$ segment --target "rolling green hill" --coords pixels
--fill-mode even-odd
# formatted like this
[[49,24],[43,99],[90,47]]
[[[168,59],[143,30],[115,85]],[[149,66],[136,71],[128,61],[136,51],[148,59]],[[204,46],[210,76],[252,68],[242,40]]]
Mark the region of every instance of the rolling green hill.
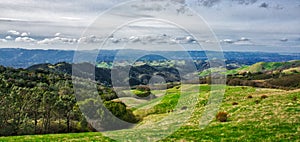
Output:
[[[276,73],[281,72],[287,74],[299,73],[300,71],[300,60],[291,60],[293,61],[285,62],[259,62],[249,66],[245,65],[241,67],[236,69],[228,70],[225,72],[223,72],[224,74],[231,75],[241,74],[248,73],[254,74],[259,73],[264,73],[271,72]],[[222,69],[214,68],[210,68],[199,73],[199,76],[203,77],[206,76],[210,75],[211,72],[220,72],[221,70]]]
[[251,73],[259,73],[259,72],[263,73],[271,71],[278,71],[276,72],[282,71],[286,73],[290,73],[294,71],[299,71],[300,65],[300,61],[298,60],[293,60],[295,61],[283,62],[261,62],[254,64],[250,66],[246,66],[236,69],[228,71],[227,74],[241,74],[246,72]]
[[227,75],[227,85],[236,86],[249,86],[267,88],[273,88],[289,90],[290,89],[295,89],[300,87],[300,60],[294,60],[287,62],[261,62],[254,64],[250,66],[243,66],[239,68],[230,70],[225,70],[221,68],[212,68],[208,70],[205,70],[199,73],[201,83],[210,83],[209,80],[212,77],[209,75],[219,73]]
[[[202,90],[198,96],[198,100],[193,112],[188,121],[181,126],[176,132],[160,141],[298,141],[300,138],[300,114],[300,90],[295,90],[287,91],[276,89],[264,89],[249,87],[230,86],[226,87],[226,91],[219,112],[224,112],[228,113],[228,118],[226,122],[220,122],[215,119],[206,127],[203,129],[199,129],[199,121],[206,105],[210,87],[209,85],[201,85],[200,90]],[[193,94],[189,90],[185,90],[185,93],[178,96],[179,90],[181,88],[172,88],[167,91],[167,95],[163,97],[152,100],[142,105],[135,105],[136,109],[133,113],[145,112],[152,109],[161,110],[159,111],[154,111],[146,115],[141,123],[132,129],[107,132],[103,133],[103,134],[95,132],[72,134],[61,134],[24,136],[4,137],[0,137],[0,141],[112,141],[102,135],[107,135],[114,136],[114,138],[130,138],[131,135],[145,135],[153,132],[153,131],[141,126],[145,125],[148,126],[169,115],[174,114],[168,123],[176,125],[176,121],[180,116],[181,109],[172,108],[179,96],[188,101],[189,95]],[[188,85],[192,88],[197,87],[196,85]],[[189,107],[188,102],[186,102],[187,109]],[[168,109],[172,109],[173,111],[169,113]],[[171,107],[169,108],[165,108],[166,105]]]

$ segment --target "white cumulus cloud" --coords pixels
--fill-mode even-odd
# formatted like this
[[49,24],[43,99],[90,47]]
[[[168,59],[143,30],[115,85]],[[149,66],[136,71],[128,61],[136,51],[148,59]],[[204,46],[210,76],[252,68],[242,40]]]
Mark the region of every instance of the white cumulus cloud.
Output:
[[289,40],[286,38],[281,38],[280,41],[283,42],[287,42]]
[[231,44],[235,42],[231,39],[225,39],[220,41],[224,43],[228,43]]
[[15,40],[15,42],[24,42],[29,43],[37,41],[36,40],[32,38],[28,37],[17,37]]
[[14,30],[10,30],[6,32],[10,35],[16,35],[16,36],[20,35],[20,32]]
[[0,39],[0,42],[4,42],[4,43],[8,41],[5,39]]
[[83,43],[87,44],[88,42],[88,44],[93,43],[99,43],[103,41],[102,39],[95,36],[95,35],[92,35],[88,36],[82,37],[78,39],[78,43]]
[[57,34],[53,35],[57,37],[61,35],[61,33],[56,33]]
[[250,41],[250,39],[245,37],[241,37],[238,41]]
[[37,44],[65,44],[65,43],[69,44],[73,44],[77,43],[78,40],[74,38],[65,38],[59,37],[56,37],[52,38],[46,38],[42,40],[37,42]]
[[30,35],[30,33],[23,32],[21,35],[22,37],[26,37]]
[[6,36],[5,39],[8,40],[12,40],[12,37],[10,36]]
[[135,42],[139,42],[140,40],[140,38],[135,36],[131,36],[130,38],[129,36],[129,41],[130,41],[134,43]]

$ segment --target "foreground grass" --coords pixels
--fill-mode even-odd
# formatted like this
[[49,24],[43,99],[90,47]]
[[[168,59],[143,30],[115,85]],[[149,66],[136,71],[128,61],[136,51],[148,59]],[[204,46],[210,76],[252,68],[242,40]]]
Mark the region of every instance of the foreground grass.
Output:
[[[161,140],[162,141],[300,141],[300,90],[288,91],[269,89],[260,89],[249,87],[227,87],[223,101],[219,111],[225,111],[229,114],[229,118],[227,122],[219,122],[214,120],[207,126],[203,129],[199,129],[199,119],[201,118],[204,107],[207,102],[209,86],[207,85],[201,86],[201,91],[198,102],[196,105],[195,110],[189,120],[173,134]],[[42,135],[24,136],[4,137],[0,137],[0,141],[113,141],[110,139],[105,137],[100,133],[80,133],[78,134],[58,134]],[[163,102],[167,102],[167,98],[172,99],[177,98],[178,94],[175,89],[169,90],[174,93],[174,97],[172,97],[172,93],[161,99],[159,104],[157,100],[153,100],[154,105],[151,102],[139,107],[139,109],[149,109],[154,108],[149,106],[161,106]],[[157,119],[162,118],[168,115],[166,112],[161,114],[151,114],[145,117],[143,123],[148,124],[155,123],[152,121],[158,121]],[[126,135],[126,131],[117,131],[111,133],[117,135]],[[138,129],[131,129],[130,133],[137,133],[142,132]],[[179,110],[174,110],[174,114]],[[175,114],[173,119],[177,119]]]
[[[225,111],[229,113],[229,118],[228,122],[218,122],[215,120],[208,125],[205,129],[198,129],[198,119],[201,115],[202,109],[198,106],[193,116],[188,124],[182,127],[172,135],[161,141],[175,141],[179,140],[186,141],[300,141],[300,90],[292,91],[287,91],[268,89],[257,89],[250,87],[227,87],[222,106],[221,105],[220,111]],[[267,95],[267,98],[263,99],[260,96]],[[237,105],[233,105],[233,102],[238,103]],[[251,94],[252,98],[248,98]]]
[[77,133],[59,134],[54,134],[38,135],[34,135],[18,136],[4,137],[0,137],[0,141],[13,141],[17,142],[24,141],[100,141],[107,142],[112,141],[111,139],[104,137],[101,133],[97,132],[89,132],[85,133]]

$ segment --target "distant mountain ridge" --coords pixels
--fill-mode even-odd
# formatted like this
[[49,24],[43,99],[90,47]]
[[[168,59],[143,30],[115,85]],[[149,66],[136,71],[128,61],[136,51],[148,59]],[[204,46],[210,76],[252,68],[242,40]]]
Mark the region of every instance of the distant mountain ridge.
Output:
[[[73,61],[75,51],[69,50],[39,50],[41,49],[32,50],[16,48],[0,48],[0,65],[12,67],[17,68],[26,68],[36,64],[41,64],[46,63],[55,64],[59,62],[65,62],[72,63]],[[300,60],[300,53],[290,54],[271,53],[255,52],[223,52],[227,64],[250,65],[259,62],[284,62],[292,60]],[[160,60],[164,58],[159,57],[154,55],[164,52],[163,53],[175,59],[182,60],[188,59],[182,54],[187,52],[185,51],[153,51],[150,56],[144,58],[144,60]],[[121,50],[102,50],[97,58],[97,62],[110,62],[115,60],[115,55]],[[218,52],[212,51],[187,51],[193,60],[200,60],[204,61],[207,60],[206,54],[213,54]],[[133,55],[139,55],[145,52],[142,50],[127,50],[128,54],[124,54],[122,58],[131,59]],[[96,50],[89,51],[81,51],[75,52],[83,58],[88,58],[95,54]]]

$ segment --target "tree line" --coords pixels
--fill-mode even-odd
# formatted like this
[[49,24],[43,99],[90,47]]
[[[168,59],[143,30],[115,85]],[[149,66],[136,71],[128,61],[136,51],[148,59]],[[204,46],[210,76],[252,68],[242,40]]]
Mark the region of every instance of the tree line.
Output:
[[[65,133],[68,132],[79,132],[96,131],[87,121],[87,120],[82,113],[74,95],[74,91],[71,76],[67,74],[55,73],[43,70],[33,70],[31,71],[23,69],[16,69],[0,66],[0,136],[20,135],[29,134]],[[130,122],[139,122],[139,119],[135,117],[131,111],[126,108],[126,105],[121,102],[113,101],[114,99],[118,98],[115,92],[108,88],[98,85],[99,95],[103,102],[102,102],[111,112],[121,119]],[[82,101],[80,106],[84,109],[84,106],[88,106],[89,101]]]

